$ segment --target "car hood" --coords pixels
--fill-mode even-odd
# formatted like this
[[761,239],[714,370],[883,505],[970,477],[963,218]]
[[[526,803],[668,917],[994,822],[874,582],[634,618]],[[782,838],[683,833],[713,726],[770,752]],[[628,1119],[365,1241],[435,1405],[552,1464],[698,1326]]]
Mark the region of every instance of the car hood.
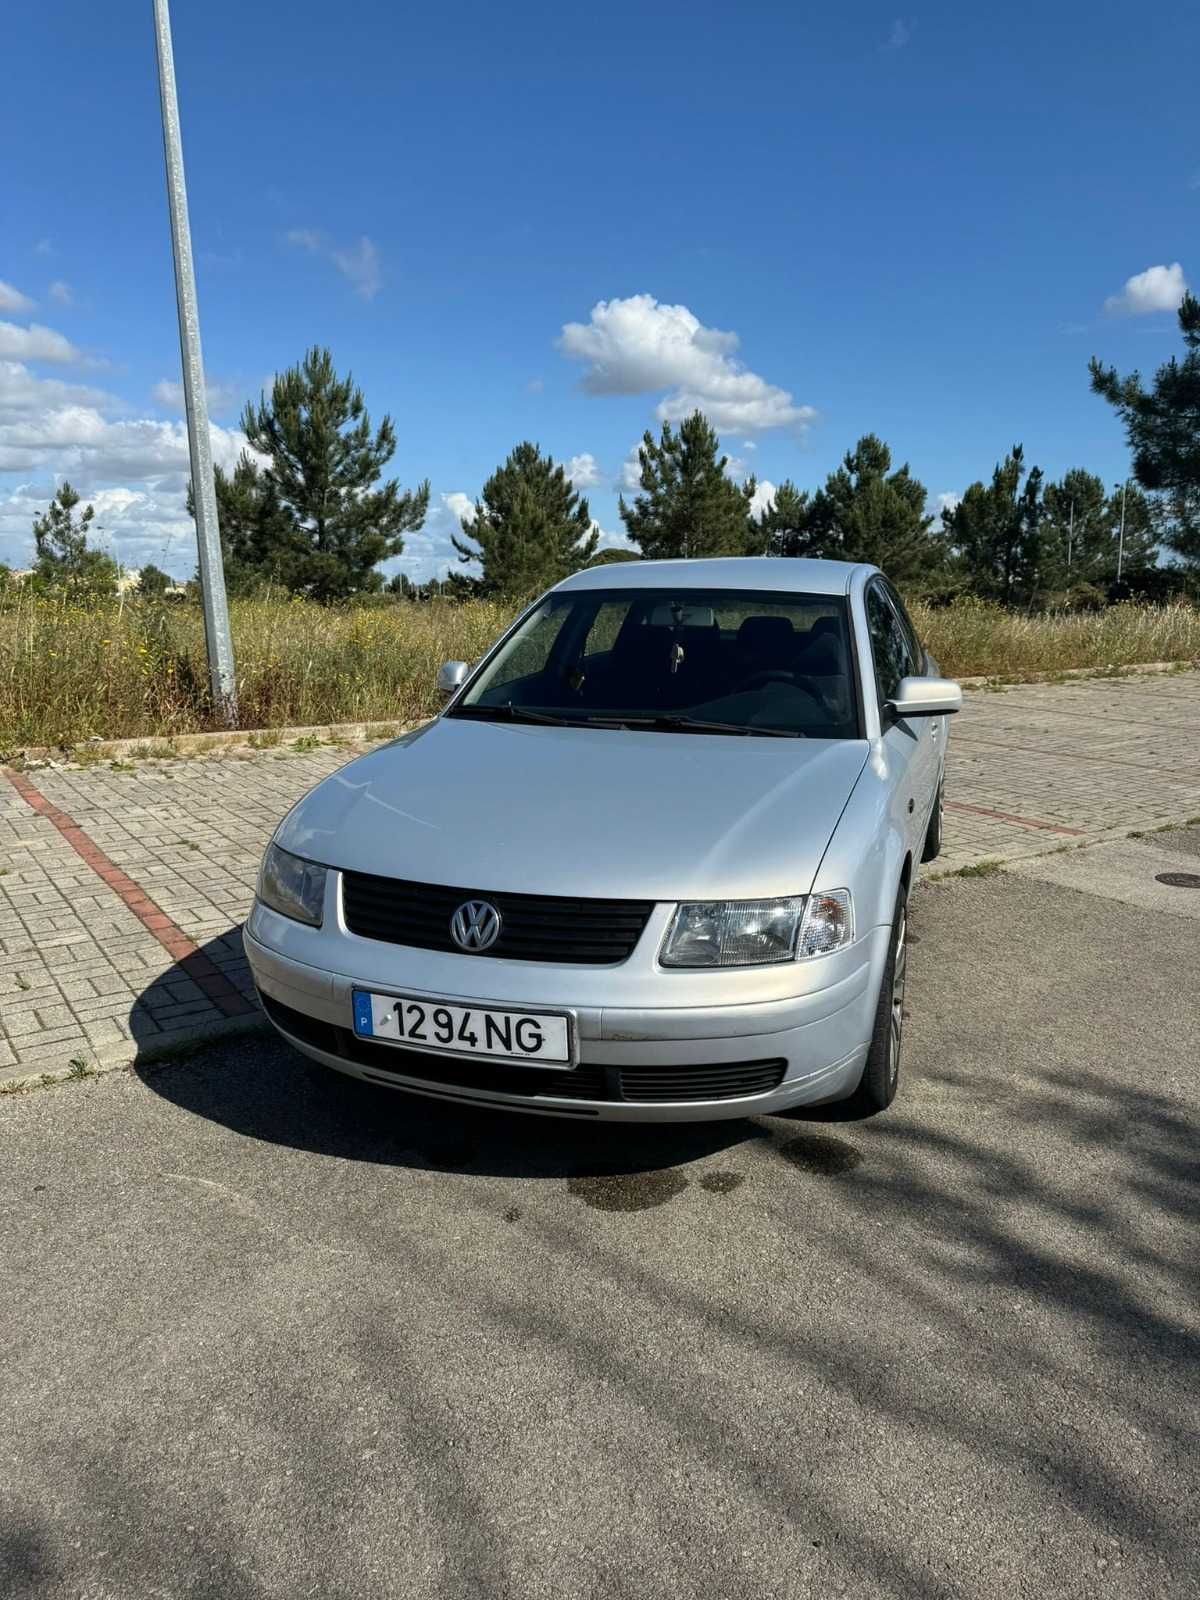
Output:
[[868,743],[484,723],[454,718],[438,720],[341,768],[302,798],[275,835],[281,847],[329,866],[485,891],[644,899],[747,898],[806,893],[868,754]]

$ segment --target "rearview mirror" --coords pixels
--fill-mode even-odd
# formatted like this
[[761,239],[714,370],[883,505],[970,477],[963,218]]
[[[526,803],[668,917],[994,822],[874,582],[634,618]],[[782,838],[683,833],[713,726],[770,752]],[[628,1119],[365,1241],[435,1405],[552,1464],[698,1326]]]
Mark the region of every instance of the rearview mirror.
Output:
[[958,682],[938,677],[909,676],[901,680],[894,695],[887,704],[897,719],[955,714],[962,709],[962,691]]
[[439,693],[444,700],[452,697],[464,683],[470,672],[470,664],[462,661],[448,661],[441,666],[437,675],[437,686]]

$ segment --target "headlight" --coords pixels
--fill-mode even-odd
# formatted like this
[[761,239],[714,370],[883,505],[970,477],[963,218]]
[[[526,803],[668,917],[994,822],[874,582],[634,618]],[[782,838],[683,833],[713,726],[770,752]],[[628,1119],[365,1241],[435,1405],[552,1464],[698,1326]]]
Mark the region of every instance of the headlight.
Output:
[[271,843],[264,854],[257,889],[259,899],[272,909],[285,916],[313,926],[321,926],[327,869],[288,852]]
[[678,905],[659,956],[661,965],[669,967],[702,968],[775,964],[828,953],[853,941],[852,903],[848,890],[835,890],[818,895],[744,901],[687,903]]

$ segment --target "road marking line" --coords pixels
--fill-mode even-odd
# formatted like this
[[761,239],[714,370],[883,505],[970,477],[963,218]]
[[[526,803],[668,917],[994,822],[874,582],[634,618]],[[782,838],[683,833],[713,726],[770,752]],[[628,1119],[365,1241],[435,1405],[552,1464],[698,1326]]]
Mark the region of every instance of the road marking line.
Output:
[[1078,837],[1083,837],[1087,831],[1013,814],[1006,813],[960,802],[946,800],[945,805],[947,809],[967,812],[1027,827]]
[[253,1014],[257,1008],[230,981],[211,960],[130,876],[116,865],[73,818],[52,803],[23,773],[4,767],[4,775],[31,809],[48,819],[86,864],[111,888],[219,1011],[228,1017]]

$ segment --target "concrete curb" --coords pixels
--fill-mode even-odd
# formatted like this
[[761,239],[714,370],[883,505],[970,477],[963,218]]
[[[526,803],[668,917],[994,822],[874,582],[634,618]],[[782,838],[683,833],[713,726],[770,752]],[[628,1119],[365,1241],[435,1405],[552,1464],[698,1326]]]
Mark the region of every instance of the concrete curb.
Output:
[[1071,680],[1105,678],[1119,678],[1142,675],[1173,674],[1200,669],[1200,659],[1069,669],[1040,672],[1031,670],[1027,673],[963,676],[956,679],[963,688],[970,689],[1002,686],[1019,687],[1028,684],[1061,682]]
[[391,740],[420,723],[355,722],[351,723],[259,729],[244,729],[163,736],[147,736],[105,740],[96,738],[70,747],[31,746],[14,753],[13,760],[27,765],[75,762],[81,764],[102,759],[124,759],[135,755],[140,759],[178,759],[242,750],[251,755],[284,749],[289,744],[310,740],[322,745],[369,743]]
[[81,1053],[76,1059],[86,1062],[86,1070],[81,1071],[70,1066],[0,1078],[0,1096],[37,1090],[68,1082],[83,1081],[136,1067],[159,1065],[166,1066],[188,1057],[213,1044],[241,1036],[269,1032],[272,1026],[260,1011],[250,1016],[220,1019],[179,1030],[179,1038],[140,1045],[133,1039],[91,1055],[90,1060]]

